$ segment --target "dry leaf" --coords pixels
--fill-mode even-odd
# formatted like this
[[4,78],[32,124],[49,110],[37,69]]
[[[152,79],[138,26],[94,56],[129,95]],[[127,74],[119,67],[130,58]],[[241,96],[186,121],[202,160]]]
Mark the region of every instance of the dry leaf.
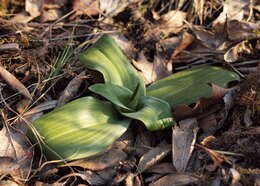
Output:
[[0,186],[20,186],[20,185],[13,181],[9,180],[3,180],[1,181],[0,182]]
[[157,164],[153,166],[147,170],[145,171],[148,173],[166,174],[168,174],[176,172],[176,171],[173,166],[172,163],[168,163],[167,162],[163,163]]
[[142,173],[143,172],[151,167],[160,161],[166,156],[170,153],[171,150],[170,145],[161,145],[152,149],[146,153],[141,157],[137,167],[138,168],[138,172]]
[[224,43],[225,39],[223,36],[223,34],[220,36],[216,35],[216,33],[206,30],[202,27],[200,26],[190,25],[191,30],[192,30],[195,35],[197,39],[201,41],[201,44],[207,47],[212,49],[216,49],[222,45]]
[[212,160],[213,160],[214,164],[213,166],[215,167],[219,167],[221,164],[225,162],[226,163],[231,164],[231,163],[226,156],[222,155],[217,152],[210,149],[204,146],[196,144],[196,146],[200,147],[201,148],[208,153]]
[[111,17],[116,15],[125,9],[129,4],[138,2],[141,0],[99,0],[100,6],[100,10],[101,10],[107,15],[111,16]]
[[22,179],[27,179],[29,175],[32,163],[33,151],[32,145],[30,143],[27,137],[23,134],[17,131],[16,131],[12,128],[7,129],[4,126],[0,132],[0,139],[1,143],[0,150],[0,156],[5,156],[13,158],[19,165],[20,167],[19,171],[16,176],[15,174],[14,176]]
[[161,35],[163,35],[165,37],[169,36],[171,34],[176,34],[180,32],[184,27],[184,21],[187,15],[188,14],[184,12],[179,10],[173,10],[168,12],[162,16],[161,17],[158,22],[160,22],[158,24],[153,26],[153,28],[152,28],[147,31],[145,40],[147,41],[151,40],[156,41],[160,41],[161,39]]
[[46,10],[43,10],[41,17],[41,22],[44,23],[46,22],[53,21],[57,20],[62,17],[63,14],[62,13],[61,9],[50,9]]
[[256,24],[252,23],[233,20],[228,22],[227,23],[227,28],[228,38],[233,41],[238,41],[255,39],[260,38],[260,34],[259,32],[260,28],[260,24],[258,23]]
[[77,166],[88,169],[94,171],[102,170],[116,165],[121,161],[125,160],[127,156],[128,155],[121,150],[119,149],[111,149],[99,155],[91,156],[93,157],[77,160],[73,161],[64,165],[65,166]]
[[60,8],[66,5],[67,1],[68,0],[44,0],[44,5],[42,6],[46,9],[51,9]]
[[11,157],[5,156],[0,156],[0,175],[15,174],[16,174],[15,171],[17,171],[20,167],[21,166],[17,163],[18,162]]
[[212,88],[212,94],[210,97],[206,98],[201,98],[198,100],[197,101],[195,106],[193,107],[189,107],[189,106],[184,104],[178,105],[175,109],[173,114],[177,121],[178,120],[185,119],[185,118],[192,117],[196,116],[203,113],[203,112],[207,111],[209,107],[216,104],[220,102],[224,96],[226,94],[233,90],[232,88],[228,89],[227,88],[223,88],[213,83],[208,83]]
[[34,19],[34,17],[32,16],[28,16],[28,14],[24,11],[22,12],[18,13],[20,14],[15,14],[15,16],[10,19],[10,22],[15,23],[27,23]]
[[133,61],[134,66],[139,70],[141,71],[141,74],[143,77],[146,85],[151,83],[164,77],[166,77],[170,75],[171,73],[171,69],[168,69],[167,66],[166,60],[159,55],[155,56],[154,59],[153,63],[150,63],[146,58],[143,53],[144,52],[140,52],[138,57],[137,61]]
[[73,0],[73,8],[72,8],[75,12],[75,14],[70,18],[72,19],[77,16],[82,15],[86,15],[91,16],[98,15],[100,12],[99,5],[99,1],[97,0]]
[[135,58],[136,56],[136,51],[135,51],[133,43],[130,41],[125,37],[121,34],[115,33],[116,34],[111,34],[111,35],[120,48],[122,49],[124,53],[130,60]]
[[178,172],[184,172],[188,164],[188,162],[190,158],[193,151],[196,138],[198,130],[199,130],[197,120],[193,118],[189,119],[187,119],[180,122],[179,125],[174,127],[172,133],[172,152],[173,164],[175,168],[176,168]]
[[129,173],[125,181],[126,182],[126,186],[141,186],[142,185],[139,177],[137,177],[139,176],[132,173]]
[[70,101],[77,93],[79,88],[82,83],[84,79],[85,73],[85,71],[82,72],[70,81],[66,88],[65,89],[62,93],[62,94],[59,99],[57,105],[58,107],[63,105]]
[[174,51],[171,56],[171,59],[175,58],[175,57],[185,49],[194,41],[194,37],[190,34],[188,32],[184,32],[182,36],[182,37],[181,41]]
[[221,109],[217,111],[204,117],[199,120],[199,126],[203,131],[205,133],[209,135],[211,135],[215,134],[217,130],[218,130],[223,127],[224,122],[223,122],[225,118],[225,113],[224,109]]
[[20,48],[18,44],[16,43],[7,43],[9,44],[4,44],[0,45],[0,54],[7,53],[15,53],[21,50],[20,49]]
[[159,45],[163,50],[167,57],[167,58],[171,56],[174,50],[176,50],[176,49],[180,44],[183,38],[180,36],[173,36],[175,37],[165,38],[167,39],[162,39],[159,41]]
[[231,62],[229,63],[235,62],[239,60],[243,59],[243,56],[253,55],[253,49],[249,42],[247,41],[243,41],[239,43],[228,50],[224,55],[224,60],[227,62]]
[[43,5],[43,0],[26,0],[25,3],[25,9],[32,17],[36,17],[40,15],[41,13],[41,12]]
[[113,178],[117,173],[117,171],[113,168],[108,168],[106,169],[105,169],[101,171],[96,172],[101,178],[107,182],[112,180]]
[[181,186],[193,184],[200,182],[199,178],[198,178],[194,175],[186,173],[176,173],[174,174],[170,174],[161,178],[153,183],[149,184],[149,186]]
[[249,0],[228,0],[223,2],[223,11],[213,23],[213,27],[219,31],[224,31],[223,27],[224,27],[225,22],[228,20],[236,20],[240,21],[243,19],[244,15],[248,10],[249,12],[249,8],[248,6],[250,2]]
[[203,18],[204,14],[203,16],[204,10],[205,0],[194,0],[193,4],[194,2],[194,5],[195,11],[198,16],[199,16],[200,24],[203,24]]
[[230,168],[230,172],[232,175],[232,181],[231,186],[239,186],[239,182],[241,178],[241,176],[239,172],[235,169],[234,168]]
[[146,130],[143,126],[139,126],[136,133],[138,134],[135,137],[135,141],[134,148],[135,146],[137,156],[139,157],[148,152],[151,147],[153,146],[154,138],[151,131]]
[[79,176],[84,180],[86,181],[91,185],[102,185],[106,184],[106,181],[101,177],[97,174],[96,173],[89,170],[85,170],[87,171],[80,171],[80,173],[77,173],[77,175],[80,174],[83,176]]
[[0,66],[0,76],[13,88],[17,90],[23,95],[29,99],[33,100],[32,99],[32,97],[30,93],[24,85],[14,76],[4,68],[5,67]]

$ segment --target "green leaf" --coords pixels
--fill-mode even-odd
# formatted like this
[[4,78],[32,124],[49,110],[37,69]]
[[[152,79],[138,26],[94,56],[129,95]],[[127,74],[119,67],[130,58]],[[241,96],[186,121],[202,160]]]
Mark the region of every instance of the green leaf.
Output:
[[131,64],[117,45],[110,35],[103,35],[100,39],[84,52],[79,58],[82,63],[92,70],[96,70],[102,73],[104,77],[106,83],[110,83],[116,85],[125,87],[134,92],[134,91],[139,83],[141,95],[145,96],[145,86],[143,81],[136,70]]
[[219,67],[203,67],[201,68],[196,68],[179,72],[170,76],[160,80],[154,83],[147,88],[147,95],[159,98],[164,100],[168,102],[171,106],[173,108],[180,104],[191,104],[196,102],[199,98],[204,97],[210,97],[212,94],[212,88],[207,83],[213,83],[218,85],[222,87],[226,87],[228,82],[236,80],[239,80],[239,76],[235,73],[224,69]]
[[145,125],[148,130],[159,130],[167,128],[175,124],[175,122],[172,117],[170,105],[166,102],[158,98],[146,96],[142,98],[141,103],[142,106],[135,112],[120,112],[125,116],[138,120],[142,121]]
[[133,93],[133,92],[128,89],[127,88],[109,83],[104,84],[98,83],[99,84],[95,84],[89,87],[90,90],[95,93],[104,97],[110,101],[117,106],[118,106],[127,110],[132,111],[133,111],[134,108],[131,109],[128,105],[129,101],[130,100]]
[[[127,130],[130,120],[122,118],[118,112],[114,108],[111,103],[98,100],[92,97],[86,97],[84,98],[80,98],[52,111],[32,123],[34,127],[43,138],[43,148],[50,159],[61,159],[71,160],[83,158],[94,155],[104,150],[107,146],[111,144]],[[31,130],[28,134],[34,142],[37,142]]]

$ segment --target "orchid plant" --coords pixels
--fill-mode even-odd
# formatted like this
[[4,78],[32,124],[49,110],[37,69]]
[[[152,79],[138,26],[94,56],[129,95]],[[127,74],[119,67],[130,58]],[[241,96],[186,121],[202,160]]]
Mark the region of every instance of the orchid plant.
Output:
[[240,79],[236,73],[217,67],[205,67],[186,70],[172,75],[156,82],[146,88],[143,79],[139,76],[138,71],[134,68],[120,49],[110,35],[103,35],[100,39],[80,55],[79,59],[87,68],[101,72],[104,78],[104,83],[98,83],[88,87],[92,92],[105,98],[101,100],[91,96],[83,97],[73,101],[46,114],[33,122],[33,126],[28,135],[35,142],[40,142],[43,149],[49,159],[61,159],[67,161],[84,158],[91,156],[103,151],[124,133],[127,129],[132,121],[141,121],[135,124],[143,123],[148,130],[161,130],[172,126],[176,123],[172,116],[172,111],[178,104],[190,104],[202,97],[209,97],[213,91],[207,83],[211,82],[225,88],[228,82]]

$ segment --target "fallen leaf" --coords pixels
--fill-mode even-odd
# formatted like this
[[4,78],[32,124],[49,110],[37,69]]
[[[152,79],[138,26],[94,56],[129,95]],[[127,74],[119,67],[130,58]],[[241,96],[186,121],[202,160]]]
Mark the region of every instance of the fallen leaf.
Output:
[[215,134],[217,130],[218,130],[223,126],[224,122],[223,122],[225,117],[225,113],[224,109],[220,109],[216,111],[215,112],[204,117],[199,120],[199,126],[203,131],[205,133],[209,135],[211,135]]
[[41,20],[42,23],[53,21],[60,19],[62,16],[63,15],[61,9],[57,9],[58,8],[54,9],[50,9],[44,10],[42,11]]
[[183,38],[181,37],[183,36],[173,36],[175,37],[165,38],[167,39],[162,39],[159,41],[159,45],[163,50],[167,57],[168,58],[170,57],[180,44]]
[[191,25],[189,25],[191,29],[195,35],[197,39],[201,41],[201,44],[211,49],[218,49],[225,41],[225,37],[224,39],[223,34],[221,35],[220,36],[213,32],[205,29],[201,26]]
[[230,168],[230,172],[232,176],[232,179],[231,186],[238,186],[239,182],[241,178],[241,176],[239,172],[235,169],[234,168]]
[[[66,178],[78,176],[79,177],[83,180],[87,182],[91,185],[102,185],[106,184],[105,180],[104,180],[97,174],[96,173],[89,170],[84,170],[86,171],[80,171],[73,173],[68,174],[59,179],[60,180],[62,180]],[[63,183],[62,185],[64,185]]]
[[101,13],[99,6],[101,6],[98,4],[100,4],[98,0],[73,0],[72,8],[74,12],[75,11],[74,15],[72,15],[71,19],[73,19],[77,16],[82,15],[93,16],[97,15]]
[[6,156],[12,158],[20,166],[18,174],[13,176],[26,180],[28,178],[31,168],[32,164],[33,150],[32,146],[29,141],[27,137],[23,134],[19,132],[12,128],[7,129],[6,127],[5,128],[4,126],[0,132],[0,139],[1,143],[0,150],[0,157],[2,156]]
[[218,16],[218,18],[214,20],[213,25],[213,27],[219,31],[219,32],[223,32],[224,31],[223,27],[225,26],[225,22],[228,20],[236,20],[240,21],[244,18],[244,14],[249,11],[249,7],[248,6],[250,2],[248,1],[250,0],[229,0],[223,2],[223,9],[222,13]]
[[139,162],[137,166],[138,172],[142,173],[160,161],[170,153],[171,149],[170,150],[170,145],[160,145],[162,146],[158,146],[152,149],[146,153],[141,157]]
[[200,24],[203,24],[203,19],[204,13],[203,15],[204,11],[205,0],[194,0],[193,4],[194,2],[194,5],[195,11],[198,16],[199,16]]
[[194,37],[190,34],[188,32],[184,32],[182,36],[181,42],[179,44],[174,51],[171,56],[171,59],[173,59],[180,53],[185,49],[194,41]]
[[139,126],[137,130],[137,135],[135,137],[135,141],[134,148],[135,146],[137,156],[141,156],[148,152],[153,145],[154,139],[151,131],[146,130],[143,126]]
[[70,81],[66,88],[65,89],[62,93],[58,101],[57,105],[58,107],[63,105],[70,101],[76,94],[78,91],[78,90],[84,79],[85,74],[86,74],[84,70],[83,72],[82,72]]
[[141,71],[141,74],[143,77],[146,85],[151,83],[157,80],[161,79],[170,75],[171,74],[171,70],[169,69],[167,69],[167,63],[165,59],[161,56],[157,54],[157,56],[154,56],[154,60],[153,63],[149,62],[144,55],[143,52],[140,52],[138,57],[137,61],[134,61],[133,59],[133,64],[137,69]]
[[135,51],[133,43],[121,34],[115,33],[117,34],[111,34],[112,37],[118,45],[123,51],[126,56],[130,59],[134,59],[136,56],[136,51]]
[[109,168],[96,172],[101,178],[107,182],[108,182],[112,181],[113,177],[117,174],[117,171],[113,168]]
[[82,175],[81,178],[86,181],[91,185],[102,185],[106,184],[106,181],[101,177],[97,174],[96,173],[89,170],[85,170],[87,171],[80,171],[80,173],[77,173]]
[[152,174],[152,175],[146,178],[145,177],[145,181],[144,179],[145,183],[154,182],[159,179],[163,177],[165,175],[159,174]]
[[184,25],[184,21],[187,15],[188,14],[184,12],[179,10],[172,10],[161,16],[162,17],[158,20],[158,24],[155,25],[147,31],[145,40],[147,41],[151,40],[160,41],[161,39],[161,35],[163,35],[165,37],[169,36],[171,34],[176,34],[180,32],[185,27]]
[[43,5],[43,0],[26,0],[25,3],[25,9],[32,17],[36,17],[40,15],[41,13],[41,12]]
[[100,10],[102,10],[104,14],[111,16],[111,17],[116,15],[125,9],[129,4],[138,2],[141,0],[119,0],[121,1],[115,0],[99,0],[100,6]]
[[142,184],[139,177],[138,176],[138,175],[131,173],[129,173],[125,180],[125,182],[126,186],[141,186]]
[[238,61],[243,59],[243,56],[247,56],[254,55],[254,50],[249,42],[250,41],[243,41],[230,48],[224,55],[224,59],[225,61],[230,63]]
[[147,173],[151,173],[164,174],[168,174],[176,172],[176,171],[173,166],[172,163],[168,163],[167,162],[163,163],[157,164],[146,170]]
[[179,124],[179,126],[175,126],[173,129],[172,134],[172,152],[173,164],[177,171],[180,172],[184,172],[188,164],[188,162],[190,158],[194,148],[194,145],[196,140],[198,129],[199,131],[197,120],[193,118],[192,118],[181,121]]
[[204,138],[200,143],[201,144],[204,146],[206,146],[206,147],[217,142],[217,138],[213,136],[208,136]]
[[68,0],[44,0],[43,8],[44,7],[46,9],[51,9],[60,8],[66,5],[67,1]]
[[32,99],[32,97],[30,93],[26,87],[14,76],[4,68],[5,67],[0,66],[0,76],[13,88],[17,90],[23,95],[29,99],[33,100]]
[[185,118],[197,116],[197,115],[201,114],[206,111],[209,107],[218,103],[221,101],[225,94],[230,93],[228,92],[232,91],[232,88],[226,89],[228,88],[223,88],[213,83],[208,83],[208,85],[212,87],[212,94],[211,96],[206,98],[202,98],[198,99],[195,106],[194,107],[190,107],[190,106],[184,104],[178,105],[175,109],[173,114],[177,121],[178,120],[185,119]]
[[24,11],[22,12],[21,12],[17,14],[13,15],[15,16],[11,18],[10,21],[10,22],[15,23],[27,23],[34,19],[34,17],[32,16],[28,16],[28,14]]
[[228,22],[227,23],[227,29],[228,39],[232,40],[233,41],[238,41],[247,40],[256,39],[260,38],[260,34],[259,32],[260,28],[260,24],[258,22],[257,24],[253,23],[246,22],[233,20]]
[[105,152],[99,155],[96,155],[91,157],[73,161],[64,165],[65,166],[77,166],[88,169],[94,171],[102,170],[106,168],[111,167],[116,165],[121,161],[125,160],[127,156],[127,154],[123,152],[123,151],[119,149],[115,150],[116,149],[112,149],[110,150]]
[[17,163],[18,162],[11,157],[5,156],[0,156],[0,175],[15,174],[17,174],[13,172],[17,171],[20,167],[21,166]]
[[41,167],[37,175],[38,176],[42,179],[45,180],[52,178],[53,179],[58,177],[58,174],[57,174],[59,170],[58,169],[57,167],[56,169],[56,165],[52,164],[46,164],[42,167]]
[[180,186],[192,184],[198,183],[200,182],[199,178],[198,178],[194,175],[186,173],[173,173],[175,174],[170,174],[161,178],[153,183],[149,184],[149,186]]
[[1,181],[0,182],[0,186],[20,186],[20,185],[13,181],[9,180],[3,180]]
[[221,164],[225,162],[226,163],[231,164],[230,160],[227,159],[229,158],[225,158],[227,157],[223,155],[218,153],[218,152],[212,150],[204,146],[197,144],[195,145],[199,147],[202,149],[207,152],[209,156],[210,156],[214,163],[214,165],[212,166],[217,167],[221,166]]
[[243,120],[246,127],[251,127],[249,126],[253,125],[254,122],[253,122],[251,118],[253,114],[253,111],[249,109],[251,108],[246,108],[246,110],[244,114]]
[[20,51],[20,49],[19,44],[15,43],[7,43],[9,44],[4,44],[0,45],[0,54],[7,53],[15,53],[19,51]]

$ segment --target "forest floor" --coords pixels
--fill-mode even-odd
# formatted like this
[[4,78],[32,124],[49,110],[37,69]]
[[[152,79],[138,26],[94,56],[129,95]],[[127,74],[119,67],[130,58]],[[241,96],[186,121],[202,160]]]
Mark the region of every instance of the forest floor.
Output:
[[[215,0],[211,1],[199,0],[124,0],[120,1],[112,0],[35,0],[1,0],[0,9],[0,120],[2,128],[0,132],[0,185],[126,185],[130,186],[149,185],[207,185],[218,186],[229,185],[236,186],[249,185],[260,186],[260,4],[253,0]],[[36,145],[32,144],[26,136],[25,131],[29,123],[54,109],[57,105],[61,105],[81,97],[92,95],[88,88],[91,84],[104,81],[100,74],[90,70],[80,63],[78,56],[104,34],[108,34],[112,36],[144,79],[146,85],[168,76],[194,67],[209,66],[219,66],[234,72],[240,76],[240,82],[229,82],[226,94],[216,103],[207,107],[203,112],[190,115],[182,108],[180,115],[173,111],[178,126],[154,132],[148,130],[142,125],[131,125],[125,134],[111,147],[105,153],[66,164],[62,166],[55,161],[47,160]],[[177,150],[174,140],[180,134],[183,141],[182,147]],[[197,127],[190,131],[181,127],[195,121]],[[188,106],[194,108],[196,103]],[[181,133],[175,135],[180,129]]]

